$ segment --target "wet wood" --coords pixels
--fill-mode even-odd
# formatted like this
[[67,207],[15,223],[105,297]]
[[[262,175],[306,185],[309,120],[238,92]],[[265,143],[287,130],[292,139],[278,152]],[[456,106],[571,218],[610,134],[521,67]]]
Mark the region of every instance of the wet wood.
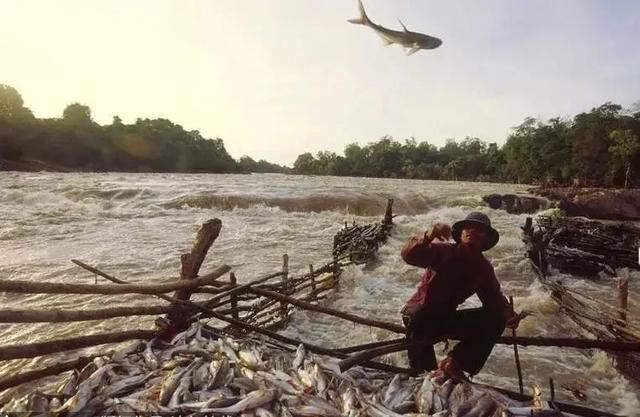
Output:
[[102,333],[93,335],[60,339],[44,342],[25,344],[4,346],[0,347],[0,360],[5,360],[23,358],[31,358],[48,354],[78,349],[87,347],[138,339],[151,339],[157,335],[157,330],[131,330],[111,333]]
[[140,315],[155,315],[164,314],[169,312],[174,308],[170,305],[153,305],[151,306],[129,307],[119,307],[91,310],[28,310],[6,309],[0,311],[0,323],[31,323],[46,322],[53,323],[82,321],[97,320]]
[[[201,266],[210,248],[219,235],[222,225],[221,219],[214,218],[204,223],[198,231],[195,241],[190,253],[181,255],[181,263],[180,280],[191,280],[197,277]],[[176,305],[175,309],[168,314],[168,319],[171,320],[179,331],[186,329],[187,324],[184,310]],[[181,300],[189,300],[191,293],[188,289],[180,289],[173,294],[173,298]]]
[[160,284],[88,284],[75,284],[43,282],[36,282],[17,280],[0,280],[0,291],[16,293],[69,294],[102,294],[106,295],[125,294],[157,294],[166,293],[181,289],[193,289],[198,287],[211,285],[218,278],[230,270],[230,267],[226,266],[217,269],[217,273],[209,276],[196,278],[192,280]]
[[91,356],[83,356],[74,360],[63,362],[33,370],[25,371],[0,378],[0,391],[2,391],[26,383],[50,376],[57,375],[61,373],[75,369],[81,369],[95,358],[102,355],[93,355]]

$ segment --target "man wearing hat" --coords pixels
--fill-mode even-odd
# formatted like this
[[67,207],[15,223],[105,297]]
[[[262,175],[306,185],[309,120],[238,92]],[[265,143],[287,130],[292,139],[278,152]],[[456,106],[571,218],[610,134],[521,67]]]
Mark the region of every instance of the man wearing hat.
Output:
[[[418,372],[439,368],[441,373],[456,379],[465,379],[464,370],[471,375],[478,373],[486,361],[494,345],[506,326],[516,329],[520,318],[513,310],[502,293],[492,266],[482,253],[496,245],[499,239],[499,233],[491,227],[491,222],[485,214],[478,212],[471,212],[462,220],[455,223],[452,228],[448,224],[437,223],[421,237],[411,237],[401,251],[402,259],[410,265],[427,268],[416,292],[402,309],[403,319],[407,328],[407,335],[410,340],[426,342],[409,349],[408,354],[411,367]],[[461,340],[446,357],[437,365],[432,344],[449,337]],[[457,306],[476,293],[482,304],[481,308],[457,310]],[[456,243],[447,243],[452,236]]]

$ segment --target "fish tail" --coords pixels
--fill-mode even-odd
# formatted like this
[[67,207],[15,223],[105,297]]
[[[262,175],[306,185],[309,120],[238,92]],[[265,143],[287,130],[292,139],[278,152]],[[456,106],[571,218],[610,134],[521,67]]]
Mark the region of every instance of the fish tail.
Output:
[[360,24],[367,25],[370,21],[365,11],[363,4],[361,0],[358,0],[359,4],[359,7],[360,17],[352,19],[349,19],[348,22],[356,24]]

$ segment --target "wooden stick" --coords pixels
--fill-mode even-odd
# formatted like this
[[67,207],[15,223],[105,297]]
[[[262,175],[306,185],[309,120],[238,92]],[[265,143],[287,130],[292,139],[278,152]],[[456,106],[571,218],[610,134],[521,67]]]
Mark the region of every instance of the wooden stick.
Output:
[[[103,277],[115,283],[121,284],[125,284],[130,285],[127,281],[124,281],[106,273],[100,270],[81,261],[74,259],[70,259],[73,263],[88,271]],[[212,272],[199,277],[201,279],[207,279],[212,276],[218,273],[219,269],[217,269]],[[221,282],[215,281],[208,285],[218,287],[222,287],[228,284]]]
[[152,306],[130,307],[118,307],[94,310],[15,310],[13,309],[0,311],[0,323],[27,323],[48,322],[52,323],[97,320],[136,315],[153,315],[169,313],[173,307],[169,305],[154,305]]
[[[288,282],[289,278],[288,275],[289,259],[287,254],[283,254],[283,265],[282,272],[283,270],[282,281],[282,287],[285,292],[288,290]],[[281,308],[280,313],[282,316],[286,316],[288,310],[286,302],[281,301]]]
[[[577,405],[569,403],[565,403],[557,401],[553,401],[560,411],[574,414],[585,417],[625,417],[622,416]],[[532,397],[526,394],[522,394],[502,388],[479,383],[473,383],[475,385],[497,391],[506,395],[509,397],[519,401],[531,401]]]
[[[248,323],[225,316],[214,311],[207,312],[213,317],[222,321],[224,321],[240,328],[262,334],[278,341],[296,346],[303,344],[307,350],[315,353],[342,358],[346,357],[346,355],[331,349],[329,349],[286,337],[279,334]],[[373,362],[366,361],[361,365],[374,369],[378,369],[392,372],[412,374],[412,370],[405,368],[399,368],[394,366]]]
[[75,284],[43,282],[36,282],[17,280],[0,280],[0,291],[15,293],[35,293],[58,294],[105,294],[109,295],[120,294],[155,294],[166,293],[181,289],[191,289],[202,286],[211,285],[216,279],[230,268],[226,267],[223,272],[216,276],[209,276],[202,278],[196,278],[192,280],[160,284],[101,284],[97,285],[89,284]]
[[324,313],[333,316],[338,317],[357,323],[384,329],[398,333],[405,333],[405,330],[403,326],[377,320],[368,319],[326,307],[302,301],[298,299],[274,292],[251,287],[247,290],[252,293],[260,295],[294,305],[304,309]]
[[[232,310],[233,309],[237,309],[238,305],[236,295],[231,295],[230,300]],[[233,287],[237,286],[237,280],[235,275],[232,271],[230,274],[230,283]],[[239,319],[239,314],[237,311],[232,314],[233,319]]]
[[621,278],[618,282],[618,322],[620,326],[625,327],[627,326],[627,318],[628,298],[628,294],[629,282],[628,278]]
[[347,354],[365,350],[396,344],[408,340],[405,338],[392,339],[392,340],[376,342],[358,345],[342,348],[336,349],[336,351]]
[[111,343],[117,343],[129,340],[138,339],[151,339],[157,335],[157,330],[134,330],[111,333],[106,333],[77,337],[53,340],[36,343],[4,346],[0,347],[0,360],[6,360],[22,358],[31,358],[43,355],[93,346]]
[[[517,344],[513,344],[514,349],[514,353],[519,385],[520,394],[524,393],[522,373]],[[514,307],[514,303],[513,296],[509,296],[509,301],[511,306],[511,310],[515,312]],[[516,329],[512,327],[511,332],[513,337],[516,337]]]
[[413,342],[405,341],[398,343],[383,346],[371,349],[353,355],[339,362],[340,371],[345,371],[356,365],[382,355],[396,352],[406,350],[411,346],[420,344],[424,344],[424,342]]
[[49,376],[56,375],[70,370],[83,368],[87,364],[92,361],[95,357],[102,356],[102,354],[95,354],[97,355],[84,356],[74,360],[60,363],[42,368],[27,371],[0,378],[0,391]]
[[[214,218],[204,223],[198,231],[191,252],[181,256],[181,261],[180,280],[191,280],[198,276],[199,271],[209,249],[219,235],[222,225],[221,220]],[[187,312],[181,305],[175,305],[173,310],[167,314],[167,318],[173,322],[177,331],[183,331],[188,327]],[[174,293],[173,298],[179,300],[190,300],[191,292],[187,289],[180,289]]]
[[249,282],[243,285],[237,286],[206,301],[205,306],[208,308],[215,308],[222,304],[218,303],[221,300],[232,295],[238,295],[247,291],[245,290],[253,285],[258,284],[278,276],[282,275],[282,272],[277,272],[256,279]]

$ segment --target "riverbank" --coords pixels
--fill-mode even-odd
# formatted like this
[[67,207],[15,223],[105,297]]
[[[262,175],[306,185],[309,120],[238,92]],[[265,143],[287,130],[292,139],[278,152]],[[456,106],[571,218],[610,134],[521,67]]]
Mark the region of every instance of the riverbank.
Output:
[[594,219],[615,220],[640,220],[640,189],[611,189],[588,187],[581,188],[569,187],[536,187],[528,190],[532,193],[545,197],[557,203],[559,208],[565,211],[568,216],[582,216]]

